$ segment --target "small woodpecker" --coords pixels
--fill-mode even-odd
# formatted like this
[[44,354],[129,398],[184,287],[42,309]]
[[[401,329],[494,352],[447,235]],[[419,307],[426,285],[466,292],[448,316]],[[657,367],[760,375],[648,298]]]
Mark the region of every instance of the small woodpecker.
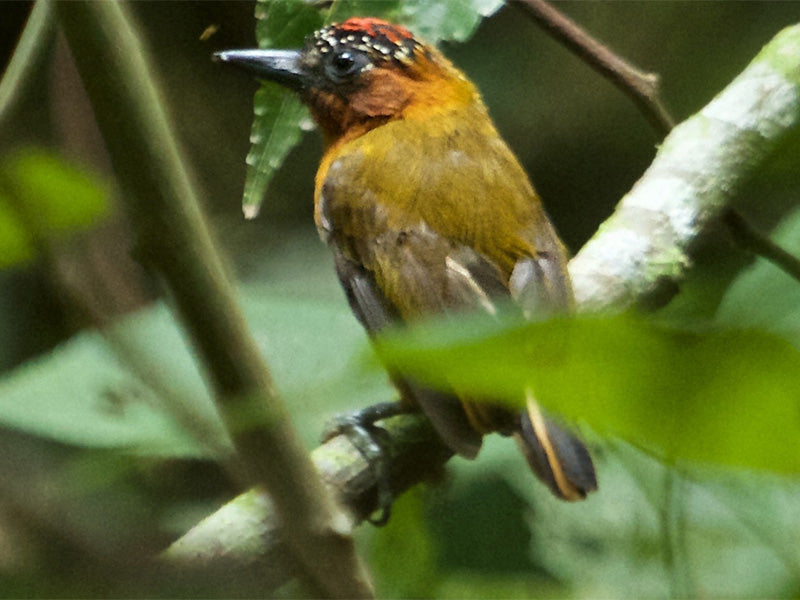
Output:
[[[415,38],[406,28],[375,18],[353,18],[322,28],[308,37],[302,50],[234,50],[217,53],[218,59],[245,67],[260,78],[276,82],[298,93],[323,133],[326,146],[315,180],[315,220],[320,236],[332,249],[337,271],[353,312],[371,336],[392,323],[413,321],[427,315],[477,308],[493,312],[498,299],[513,298],[525,314],[541,316],[572,311],[573,299],[566,252],[523,168],[496,130],[477,89],[466,76],[434,48]],[[390,374],[405,406],[421,408],[448,447],[461,456],[474,459],[487,432],[516,437],[534,473],[561,499],[578,500],[597,487],[594,465],[585,446],[576,436],[543,414],[530,393],[523,411],[427,389],[398,373]]]

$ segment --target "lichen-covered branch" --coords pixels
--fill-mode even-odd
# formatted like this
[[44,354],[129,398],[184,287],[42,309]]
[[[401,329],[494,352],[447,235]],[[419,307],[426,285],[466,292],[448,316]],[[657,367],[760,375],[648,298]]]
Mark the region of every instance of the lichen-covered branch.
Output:
[[[294,565],[288,558],[269,497],[260,490],[254,489],[239,496],[198,524],[169,548],[162,557],[169,565],[178,566],[194,579],[199,575],[218,585],[221,579],[235,587],[240,580],[251,581],[256,575],[264,590],[273,589],[285,583],[294,574]],[[402,415],[383,422],[385,459],[390,466],[388,483],[393,494],[397,497],[414,484],[436,476],[452,453],[440,440],[427,419],[420,415]],[[312,460],[330,489],[350,511],[349,516],[353,525],[358,524],[377,509],[377,474],[346,436],[339,434],[312,452]]]
[[[641,72],[624,60],[545,0],[507,0],[508,4],[518,6],[549,34],[568,48],[586,63],[610,81],[624,93],[629,96],[662,138],[670,132],[675,123],[660,98],[657,74]],[[729,228],[735,240],[745,248],[769,260],[795,278],[800,271],[800,261],[753,227],[732,208],[728,208],[722,220]]]
[[698,113],[676,127],[664,141],[651,165],[593,237],[570,263],[570,270],[578,303],[583,311],[619,310],[644,301],[663,301],[671,297],[690,265],[689,249],[711,221],[718,218],[754,170],[763,162],[785,137],[800,128],[800,24],[781,31],[736,79]]

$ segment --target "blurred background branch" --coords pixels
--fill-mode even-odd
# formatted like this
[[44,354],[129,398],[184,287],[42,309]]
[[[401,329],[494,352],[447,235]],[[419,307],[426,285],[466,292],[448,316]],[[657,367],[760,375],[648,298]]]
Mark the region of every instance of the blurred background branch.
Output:
[[4,120],[8,119],[16,102],[25,92],[25,86],[32,78],[31,74],[50,39],[54,23],[54,19],[51,0],[36,0],[22,34],[0,82],[0,128]]
[[290,420],[252,337],[248,332],[221,259],[215,247],[153,81],[144,50],[130,24],[125,7],[116,3],[72,2],[59,5],[59,15],[121,183],[138,238],[140,256],[163,276],[176,304],[179,315],[195,345],[211,381],[217,406],[240,458],[253,484],[264,486],[271,493],[286,534],[287,545],[297,561],[302,579],[315,594],[327,597],[370,597],[370,584],[349,535],[349,524],[330,500],[291,425]]
[[668,134],[674,125],[674,121],[663,104],[659,88],[659,78],[657,74],[640,71],[589,34],[571,19],[544,0],[508,0],[509,5],[518,7],[554,38],[573,52],[599,73],[611,81],[621,91],[630,97],[651,125],[662,137]]

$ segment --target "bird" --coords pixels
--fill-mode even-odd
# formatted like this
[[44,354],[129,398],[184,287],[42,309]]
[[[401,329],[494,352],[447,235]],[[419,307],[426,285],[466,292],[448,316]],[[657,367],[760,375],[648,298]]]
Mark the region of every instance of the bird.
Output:
[[[320,237],[332,250],[337,274],[353,312],[372,338],[392,325],[412,323],[433,315],[458,313],[475,309],[494,314],[500,302],[512,300],[526,316],[538,318],[573,312],[575,303],[567,268],[568,254],[522,166],[498,132],[476,86],[437,49],[414,36],[406,27],[375,17],[353,17],[312,32],[300,49],[229,50],[216,53],[215,59],[245,68],[260,79],[278,83],[300,95],[324,137],[325,148],[315,179],[314,218]],[[400,372],[389,373],[400,394],[399,408],[423,411],[449,450],[468,459],[476,458],[484,435],[493,432],[515,437],[531,469],[559,499],[571,501],[583,499],[598,486],[591,454],[576,434],[541,410],[532,391],[526,391],[523,410],[428,388]]]

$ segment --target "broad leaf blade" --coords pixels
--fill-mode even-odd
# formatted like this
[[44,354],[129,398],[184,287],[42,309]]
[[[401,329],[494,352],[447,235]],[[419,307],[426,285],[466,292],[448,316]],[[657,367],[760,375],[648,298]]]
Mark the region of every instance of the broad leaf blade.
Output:
[[80,335],[48,355],[20,367],[0,381],[0,424],[73,445],[124,449],[179,456],[198,455],[198,448],[163,411],[155,408],[159,403],[151,391],[119,365],[115,357],[98,333]]
[[504,3],[500,0],[474,0],[454,2],[431,2],[423,0],[402,1],[400,14],[398,20],[420,37],[430,43],[437,43],[442,40],[455,41],[464,41],[470,38],[482,19],[495,13]]
[[[164,304],[160,304],[115,322],[109,338],[93,332],[81,333],[48,354],[31,361],[0,378],[0,425],[77,446],[121,449],[168,456],[209,456],[209,451],[226,445],[225,433],[187,341]],[[327,278],[302,267],[308,262],[324,262],[328,254],[313,234],[287,241],[288,246],[306,248],[305,253],[279,252],[273,257],[269,271],[274,280],[293,278],[292,285],[265,286],[253,283],[241,288],[241,303],[282,395],[286,398],[294,422],[309,446],[317,445],[324,425],[337,412],[391,399],[394,395],[383,372],[366,375],[353,368],[354,357],[362,352],[367,338],[347,307],[332,268],[325,270]],[[180,424],[189,419],[193,436]]]
[[35,256],[36,252],[35,244],[30,233],[25,225],[21,220],[6,196],[0,194],[0,269],[27,262]]
[[439,387],[456,389],[470,397],[499,399],[520,406],[526,389],[532,389],[543,404],[574,421],[584,422],[601,433],[618,436],[668,459],[795,473],[800,473],[800,453],[793,444],[800,432],[800,352],[780,338],[759,331],[722,329],[699,332],[672,329],[628,317],[602,318],[585,317],[533,323],[512,323],[501,327],[479,326],[471,337],[463,323],[424,331],[418,335],[399,335],[381,344],[381,356],[393,367]]

